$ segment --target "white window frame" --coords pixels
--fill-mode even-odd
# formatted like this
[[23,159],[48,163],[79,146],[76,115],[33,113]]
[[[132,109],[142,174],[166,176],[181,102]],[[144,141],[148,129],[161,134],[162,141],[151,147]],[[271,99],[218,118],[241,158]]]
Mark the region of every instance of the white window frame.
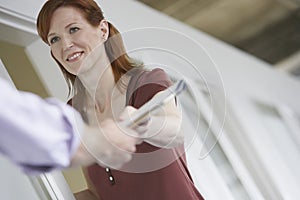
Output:
[[[241,156],[238,152],[239,150],[233,143],[232,138],[230,138],[227,128],[222,128],[226,120],[226,124],[228,124],[228,120],[231,116],[228,114],[231,112],[230,109],[231,99],[225,96],[224,91],[216,86],[209,84],[210,90],[213,91],[212,97],[211,102],[205,98],[204,93],[207,93],[208,91],[201,80],[187,80],[190,88],[195,88],[190,90],[193,94],[192,95],[196,99],[199,106],[199,111],[205,120],[207,124],[209,124],[212,132],[218,140],[219,143],[235,171],[236,174],[242,183],[244,187],[251,199],[264,199],[259,187],[255,182],[252,175]],[[216,112],[226,112],[225,116],[222,114],[217,116]],[[225,102],[217,101],[222,98]],[[225,119],[222,117],[227,117]],[[226,108],[223,107],[226,106]]]
[[284,104],[273,99],[268,99],[260,97],[243,95],[236,95],[231,97],[230,114],[230,119],[234,121],[230,123],[233,131],[230,135],[231,139],[234,143],[240,155],[263,195],[267,199],[295,199],[295,197],[300,196],[300,190],[299,192],[300,183],[298,179],[289,172],[289,167],[291,167],[291,163],[287,163],[283,157],[277,156],[274,159],[274,154],[280,155],[275,145],[275,140],[268,134],[270,131],[264,124],[264,117],[259,109],[258,105],[264,105],[272,108],[277,111],[282,119],[282,123],[291,131],[292,134],[282,135],[282,140],[287,140],[293,133],[300,132],[299,125],[296,119],[291,119],[291,110]]

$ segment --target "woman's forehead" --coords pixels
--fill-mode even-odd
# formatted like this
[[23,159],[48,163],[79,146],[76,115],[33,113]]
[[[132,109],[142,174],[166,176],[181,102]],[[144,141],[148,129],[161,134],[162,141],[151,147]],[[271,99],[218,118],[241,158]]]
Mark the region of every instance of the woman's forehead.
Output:
[[65,27],[72,23],[76,23],[87,22],[81,11],[79,9],[71,7],[60,7],[54,12],[51,18],[49,32],[51,32],[51,29],[55,28],[67,28]]

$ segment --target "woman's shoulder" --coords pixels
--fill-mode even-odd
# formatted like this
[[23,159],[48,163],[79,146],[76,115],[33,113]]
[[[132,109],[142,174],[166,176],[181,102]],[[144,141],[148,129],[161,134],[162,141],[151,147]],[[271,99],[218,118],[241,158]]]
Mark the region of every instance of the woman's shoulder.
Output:
[[156,69],[149,70],[144,69],[139,71],[137,75],[134,76],[129,85],[128,88],[126,96],[126,101],[128,105],[132,105],[138,108],[150,99],[157,93],[169,87],[172,83],[166,72],[162,69],[158,68],[154,68]]
[[171,85],[172,83],[168,75],[163,69],[159,68],[155,68],[150,70],[145,70],[143,71],[139,80],[140,83],[144,85],[147,84],[156,84],[163,85],[167,87]]

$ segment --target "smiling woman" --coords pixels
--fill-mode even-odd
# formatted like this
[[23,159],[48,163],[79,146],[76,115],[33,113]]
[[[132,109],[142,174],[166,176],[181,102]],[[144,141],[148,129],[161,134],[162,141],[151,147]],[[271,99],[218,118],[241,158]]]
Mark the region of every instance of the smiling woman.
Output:
[[112,138],[114,132],[122,132],[133,136],[141,143],[136,146],[136,151],[131,161],[118,170],[111,167],[104,161],[102,166],[95,164],[84,169],[86,178],[91,192],[100,199],[119,199],[142,200],[162,199],[166,200],[181,199],[188,199],[199,200],[203,198],[195,187],[187,167],[186,162],[183,142],[184,138],[181,128],[182,119],[180,111],[174,98],[159,111],[152,114],[149,120],[131,127],[117,126],[124,116],[120,115],[125,112],[130,115],[153,97],[169,87],[172,83],[167,74],[161,69],[156,68],[151,71],[147,71],[142,64],[129,57],[125,50],[123,42],[118,30],[110,23],[105,20],[101,10],[93,0],[47,0],[39,14],[37,25],[39,35],[50,47],[52,56],[56,61],[64,74],[70,89],[73,89],[72,104],[81,114],[87,123],[110,131],[105,133],[108,139],[118,140],[118,138]]
[[[60,0],[56,1],[47,1],[44,6],[44,7],[40,12],[37,21],[37,30],[42,40],[51,47],[51,41],[48,41],[50,26],[54,12],[59,8],[64,7],[71,7],[80,12],[80,16],[84,18],[88,22],[88,26],[99,27],[99,23],[104,19],[103,12],[95,2],[91,0],[85,1],[86,0],[69,1]],[[113,73],[116,80],[119,80],[122,75],[123,74],[135,67],[139,67],[141,63],[137,63],[127,55],[119,32],[110,22],[106,22],[108,27],[108,38],[114,38],[109,40],[104,43],[106,53],[109,60],[111,64]],[[62,71],[70,90],[72,89],[75,82],[76,76],[68,72],[64,67],[55,57],[51,50],[51,55],[56,61]],[[78,16],[70,16],[74,18]],[[74,30],[71,31],[74,32]]]
[[79,9],[75,9],[71,7],[61,7],[54,11],[51,22],[48,37],[47,35],[47,40],[50,45],[52,54],[56,58],[58,62],[62,64],[68,72],[74,75],[78,75],[80,69],[81,63],[85,56],[89,54],[96,46],[101,45],[103,49],[102,53],[104,53],[104,46],[102,45],[108,36],[108,25],[107,21],[103,20],[95,27],[89,24],[87,20],[81,15],[81,11]]

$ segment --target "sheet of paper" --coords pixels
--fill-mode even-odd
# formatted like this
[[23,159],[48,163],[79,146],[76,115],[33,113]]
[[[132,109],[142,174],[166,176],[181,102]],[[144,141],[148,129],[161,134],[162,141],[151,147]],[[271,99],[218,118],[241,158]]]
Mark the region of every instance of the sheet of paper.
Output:
[[173,99],[182,92],[186,88],[186,84],[184,80],[179,80],[173,85],[169,87],[162,92],[157,95],[154,96],[151,100],[146,103],[141,107],[131,116],[130,120],[125,121],[120,123],[121,126],[132,126],[136,125],[147,116],[151,112],[153,112],[168,102],[172,99]]

